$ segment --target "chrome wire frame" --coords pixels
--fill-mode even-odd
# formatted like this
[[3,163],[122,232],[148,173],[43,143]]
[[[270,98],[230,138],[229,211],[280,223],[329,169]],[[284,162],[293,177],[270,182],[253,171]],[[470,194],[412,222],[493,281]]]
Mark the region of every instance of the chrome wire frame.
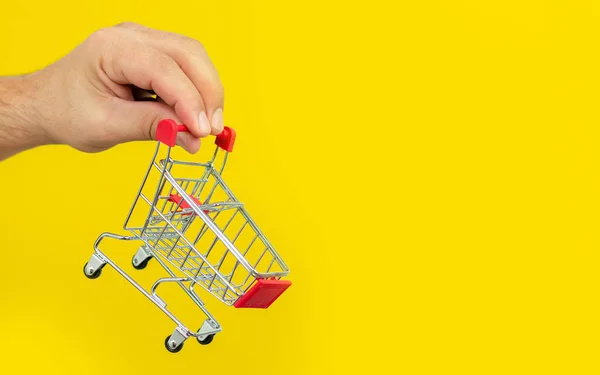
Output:
[[[221,331],[221,327],[207,309],[195,290],[197,284],[227,305],[232,305],[259,279],[278,279],[289,274],[288,267],[222,178],[228,155],[225,151],[221,167],[217,168],[214,163],[220,153],[217,147],[210,161],[205,163],[173,160],[171,156],[171,148],[166,146],[166,157],[158,159],[162,144],[158,141],[153,157],[122,228],[132,233],[131,237],[106,232],[99,236],[94,245],[94,253],[83,269],[88,278],[96,278],[107,263],[165,313],[176,324],[176,328],[165,343],[170,351],[177,352],[188,337],[196,337],[201,343],[205,340],[212,341],[212,336]],[[166,270],[169,276],[158,279],[150,290],[146,290],[102,251],[99,244],[106,238],[128,241],[134,240],[142,241],[132,260],[134,268],[143,269],[149,260],[154,259]],[[166,283],[177,283],[207,317],[198,331],[194,331],[185,326],[167,307],[166,303],[157,293],[158,286]],[[177,176],[176,168],[192,168],[192,177]],[[153,172],[158,173],[158,182],[151,181],[150,176]],[[149,188],[152,194],[144,193]]]
[[[123,227],[144,243],[153,256],[161,257],[227,305],[232,305],[252,284],[255,279],[279,278],[289,274],[289,268],[276,251],[244,207],[224,181],[222,175],[229,154],[225,152],[222,167],[216,168],[215,162],[220,150],[217,146],[211,160],[206,163],[173,160],[170,156],[171,150],[168,146],[165,159],[157,160],[161,144],[158,143],[151,163],[125,222]],[[149,197],[143,192],[149,176],[153,169],[160,174],[154,196]],[[198,170],[197,177],[175,177],[172,169],[178,166],[186,166]],[[130,221],[134,211],[139,210],[140,206],[149,208],[143,224],[134,225]],[[252,239],[240,250],[235,244],[243,232],[251,235]],[[217,259],[209,259],[213,250],[219,243],[225,247]],[[219,226],[217,219],[225,212],[230,213],[230,219]],[[222,268],[228,256],[233,256],[235,263],[226,270]],[[232,222],[237,218],[238,229],[233,236],[225,233],[232,228]],[[209,236],[215,237],[204,248],[200,248],[202,239]],[[218,201],[210,201],[218,190],[225,199]],[[190,231],[195,220],[200,220],[201,226],[198,230]],[[168,200],[173,193],[182,198],[178,203]],[[200,205],[194,200],[202,197],[204,202]],[[211,185],[210,190],[206,192],[207,185]],[[246,277],[238,276],[241,272]],[[256,260],[250,262],[250,257]]]

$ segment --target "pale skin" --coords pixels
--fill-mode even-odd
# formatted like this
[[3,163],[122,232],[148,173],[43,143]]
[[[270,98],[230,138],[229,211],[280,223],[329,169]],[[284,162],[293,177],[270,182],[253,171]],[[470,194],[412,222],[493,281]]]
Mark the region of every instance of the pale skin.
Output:
[[[100,152],[122,143],[154,139],[157,123],[164,119],[173,119],[188,126],[190,133],[178,133],[177,143],[191,154],[199,151],[201,138],[219,134],[223,128],[224,90],[216,70],[201,43],[185,36],[152,29],[134,23],[125,23],[95,32],[65,57],[39,71],[17,77],[0,77],[0,161],[31,148],[53,144],[63,144],[84,152]],[[156,93],[157,101],[141,100],[150,97],[149,91]]]

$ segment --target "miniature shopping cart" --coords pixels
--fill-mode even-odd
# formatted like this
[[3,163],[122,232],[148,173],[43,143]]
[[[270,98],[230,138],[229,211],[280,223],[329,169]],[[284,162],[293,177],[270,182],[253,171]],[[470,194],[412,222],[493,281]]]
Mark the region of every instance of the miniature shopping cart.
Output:
[[[153,157],[124,225],[124,229],[130,231],[132,235],[125,236],[108,233],[101,234],[94,244],[94,253],[84,267],[84,275],[92,280],[99,277],[105,264],[109,264],[176,323],[177,327],[165,341],[166,348],[171,352],[180,352],[186,339],[193,336],[203,345],[209,344],[221,328],[205,306],[196,289],[200,287],[227,305],[232,305],[238,308],[268,308],[292,283],[281,278],[289,274],[289,269],[240,202],[222,179],[222,173],[236,138],[235,130],[227,127],[216,138],[216,149],[211,160],[205,163],[175,160],[171,158],[171,148],[175,146],[177,132],[188,131],[184,125],[178,125],[174,120],[164,120],[159,123],[156,134],[157,144]],[[132,260],[133,268],[140,270],[145,268],[150,260],[154,259],[169,273],[167,277],[159,278],[148,291],[136,282],[128,273],[118,266],[100,250],[99,245],[104,238],[139,241],[140,245]],[[156,288],[165,283],[177,283],[207,316],[199,330],[195,331],[189,329],[168,309],[165,301],[158,296]]]

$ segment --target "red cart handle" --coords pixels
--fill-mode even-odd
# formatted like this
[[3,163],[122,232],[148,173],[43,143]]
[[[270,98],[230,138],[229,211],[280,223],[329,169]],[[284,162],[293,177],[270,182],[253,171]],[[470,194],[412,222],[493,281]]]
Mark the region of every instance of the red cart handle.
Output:
[[[173,119],[166,119],[159,122],[156,133],[156,139],[169,147],[174,147],[176,144],[176,136],[178,132],[189,132],[187,125],[178,125]],[[234,129],[225,126],[223,130],[217,137],[216,135],[215,144],[222,149],[228,152],[232,152],[232,151],[236,137],[236,133]]]

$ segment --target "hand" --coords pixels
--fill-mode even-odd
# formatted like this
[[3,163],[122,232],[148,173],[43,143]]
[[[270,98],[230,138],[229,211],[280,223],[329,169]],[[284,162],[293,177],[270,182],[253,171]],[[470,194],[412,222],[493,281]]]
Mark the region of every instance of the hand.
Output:
[[[191,132],[178,134],[178,144],[191,153],[197,152],[200,147],[200,138],[219,134],[223,128],[224,90],[216,70],[200,42],[184,36],[152,29],[136,24],[126,23],[97,31],[68,55],[43,70],[21,77],[18,90],[22,95],[23,100],[11,100],[19,106],[19,115],[10,118],[26,119],[26,133],[39,138],[39,143],[66,144],[85,152],[99,152],[124,142],[154,139],[157,124],[162,119],[171,118],[188,126]],[[135,100],[149,95],[147,90],[153,90],[159,101],[141,101]],[[13,86],[17,81],[9,80]]]

